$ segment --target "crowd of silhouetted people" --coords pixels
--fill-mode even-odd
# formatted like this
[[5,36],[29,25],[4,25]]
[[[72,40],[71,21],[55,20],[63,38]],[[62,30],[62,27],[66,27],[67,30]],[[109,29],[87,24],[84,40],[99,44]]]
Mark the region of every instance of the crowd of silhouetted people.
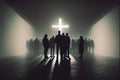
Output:
[[[83,57],[83,53],[90,53],[94,54],[94,49],[95,45],[93,39],[82,38],[84,37],[82,36],[80,36],[79,39],[76,40],[74,39],[71,40],[69,35],[67,34],[69,33],[64,34],[66,33],[61,33],[59,30],[58,33],[56,36],[52,36],[49,40],[48,37],[48,36],[46,33],[41,41],[37,38],[35,40],[31,39],[28,41],[27,42],[28,55],[30,54],[35,55],[33,54],[39,55],[39,54],[43,49],[44,51],[43,50],[44,54],[44,58],[48,58],[48,51],[50,48],[50,57],[54,58],[55,57],[55,53],[56,55],[57,59],[60,54],[60,56],[62,61],[65,57],[66,58],[70,59],[69,52],[70,54],[70,48],[72,51],[76,51],[78,52],[80,56],[78,57],[82,58]],[[56,49],[56,53],[55,51]]]
[[41,50],[42,52],[43,46],[43,45],[41,41],[37,38],[35,40],[31,39],[29,41],[28,40],[26,44],[27,50],[27,55],[30,56],[36,56],[34,55],[38,56],[40,52]]
[[93,39],[89,39],[85,38],[83,39],[83,36],[80,36],[81,38],[74,40],[76,39],[72,39],[71,42],[71,47],[73,51],[75,51],[79,52],[79,49],[80,39],[82,39],[85,41],[82,41],[84,50],[83,51],[84,53],[93,54],[94,54],[94,50],[95,46],[94,41]]
[[69,52],[70,40],[70,36],[69,38],[68,33],[64,34],[63,32],[61,36],[61,34],[59,30],[58,33],[55,37],[53,36],[49,39],[51,40],[48,40],[47,35],[48,34],[45,34],[42,40],[44,48],[44,57],[47,58],[48,58],[47,54],[49,47],[51,52],[51,57],[55,57],[54,55],[55,43],[56,45],[56,54],[58,59],[59,54],[60,52],[60,56],[62,60],[63,59],[66,57],[71,58],[69,56]]

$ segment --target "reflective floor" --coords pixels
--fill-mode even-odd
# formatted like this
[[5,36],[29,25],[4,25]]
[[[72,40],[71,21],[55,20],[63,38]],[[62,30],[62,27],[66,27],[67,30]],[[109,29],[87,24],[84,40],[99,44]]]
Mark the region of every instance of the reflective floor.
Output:
[[55,56],[55,58],[50,58],[44,59],[42,55],[38,56],[37,58],[29,57],[8,57],[0,58],[0,80],[119,80],[120,78],[119,73],[120,75],[119,66],[119,59],[114,58],[104,57],[97,56],[85,54],[84,55],[83,59],[80,59],[78,55],[79,54],[72,53],[70,56],[71,59],[67,58],[61,60],[59,56],[58,60]]

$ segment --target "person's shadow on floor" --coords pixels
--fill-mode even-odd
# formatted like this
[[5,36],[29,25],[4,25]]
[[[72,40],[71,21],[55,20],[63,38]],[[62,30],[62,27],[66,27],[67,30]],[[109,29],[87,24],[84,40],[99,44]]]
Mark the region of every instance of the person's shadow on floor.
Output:
[[27,76],[27,80],[48,80],[50,71],[51,70],[51,66],[52,64],[53,58],[47,58],[45,59],[44,59],[34,68],[30,71],[28,72]]

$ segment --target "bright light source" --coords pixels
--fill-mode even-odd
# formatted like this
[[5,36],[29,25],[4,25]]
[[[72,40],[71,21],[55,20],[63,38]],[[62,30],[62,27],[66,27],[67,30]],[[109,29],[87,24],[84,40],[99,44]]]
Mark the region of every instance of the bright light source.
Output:
[[62,20],[63,19],[59,18],[59,25],[52,25],[52,28],[58,28],[61,32],[62,34],[62,29],[65,28],[69,28],[69,25],[62,25]]

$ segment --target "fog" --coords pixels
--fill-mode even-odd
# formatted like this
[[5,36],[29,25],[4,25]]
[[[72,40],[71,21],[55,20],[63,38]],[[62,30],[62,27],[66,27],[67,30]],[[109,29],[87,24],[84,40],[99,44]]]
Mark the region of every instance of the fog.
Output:
[[[34,39],[37,37],[40,39],[44,36],[45,33],[47,33],[49,37],[48,37],[49,39],[52,35],[56,35],[58,30],[57,29],[53,29],[52,26],[53,24],[57,25],[58,23],[58,18],[54,19],[54,21],[50,21],[51,25],[48,25],[48,29],[42,27],[35,29],[35,27],[30,24],[25,20],[11,8],[5,3],[1,1],[0,4],[0,39],[0,51],[1,49],[0,55],[7,56],[5,55],[21,56],[26,55],[26,44],[27,40]],[[71,26],[66,20],[63,20],[63,24],[67,24],[69,25],[69,29],[64,29],[63,32],[68,32],[71,38],[79,38],[80,35],[84,35],[83,36],[94,40],[95,44],[95,52],[93,52],[97,55],[103,56],[118,57],[119,57],[119,7],[116,7],[108,13],[102,18],[92,26],[91,26],[88,28],[84,28],[84,30],[82,30],[82,29],[85,26],[82,26],[81,29],[75,28],[73,32],[73,27],[75,26]],[[89,32],[84,32],[87,31]],[[89,35],[86,35],[87,34]]]
[[1,54],[4,55],[10,56],[8,55],[17,56],[22,56],[26,55],[26,44],[27,40],[32,39],[30,38],[34,38],[34,30],[32,26],[28,23],[20,16],[12,9],[7,5],[4,2],[0,1],[2,2],[0,8],[1,13],[0,18],[0,25],[1,33],[0,31],[1,37]]
[[94,40],[95,44],[95,53],[96,55],[105,56],[115,57],[119,57],[119,25],[120,27],[119,22],[119,16],[120,18],[119,13],[119,7],[116,7],[113,9],[108,13],[101,19],[96,23],[92,26],[88,34],[88,37]]

